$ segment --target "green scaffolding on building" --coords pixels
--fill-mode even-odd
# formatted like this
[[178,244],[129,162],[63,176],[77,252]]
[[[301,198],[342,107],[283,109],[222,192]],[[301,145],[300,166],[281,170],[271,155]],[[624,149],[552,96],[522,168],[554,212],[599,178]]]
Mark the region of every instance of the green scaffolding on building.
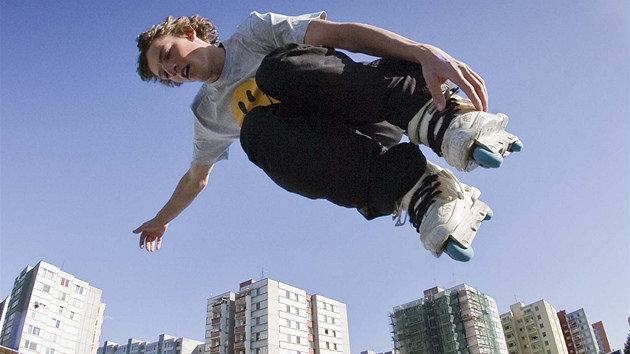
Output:
[[438,292],[433,291],[421,299],[396,307],[390,316],[395,350],[401,354],[432,353],[448,354],[463,353],[506,353],[504,343],[502,330],[499,324],[494,320],[492,315],[497,312],[493,309],[493,304],[487,296],[466,285]]

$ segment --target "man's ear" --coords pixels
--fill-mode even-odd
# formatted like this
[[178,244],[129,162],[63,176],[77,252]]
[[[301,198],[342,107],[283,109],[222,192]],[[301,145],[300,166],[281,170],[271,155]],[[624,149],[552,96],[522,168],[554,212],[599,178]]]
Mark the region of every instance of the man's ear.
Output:
[[196,32],[193,27],[189,25],[185,25],[182,29],[185,37],[189,40],[192,41],[194,41],[196,37]]

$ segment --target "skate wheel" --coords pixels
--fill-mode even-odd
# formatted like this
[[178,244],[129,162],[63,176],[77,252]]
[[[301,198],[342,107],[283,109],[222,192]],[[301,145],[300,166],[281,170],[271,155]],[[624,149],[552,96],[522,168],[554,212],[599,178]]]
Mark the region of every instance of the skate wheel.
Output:
[[445,252],[453,259],[457,261],[464,262],[468,262],[474,256],[474,252],[472,248],[464,248],[452,240],[447,240],[445,247]]
[[473,157],[476,162],[481,166],[487,168],[496,168],[500,167],[503,161],[501,154],[492,152],[481,147],[476,147],[473,152]]
[[493,217],[493,213],[492,209],[488,209],[488,210],[484,218],[484,221],[492,220],[490,219]]
[[512,152],[519,152],[521,151],[523,147],[523,143],[519,140],[517,140],[511,144],[509,148],[509,151]]

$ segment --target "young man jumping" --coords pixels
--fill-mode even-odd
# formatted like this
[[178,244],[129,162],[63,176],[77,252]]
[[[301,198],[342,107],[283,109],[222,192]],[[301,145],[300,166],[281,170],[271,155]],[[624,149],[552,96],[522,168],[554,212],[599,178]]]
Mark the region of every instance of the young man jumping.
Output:
[[[312,199],[326,199],[340,206],[356,208],[368,219],[393,214],[401,218],[406,214],[420,235],[423,245],[437,257],[445,250],[453,259],[466,260],[473,256],[470,244],[480,223],[492,215],[488,206],[479,200],[480,191],[461,183],[451,172],[427,161],[416,144],[428,145],[451,165],[462,171],[469,171],[478,166],[499,167],[503,157],[523,146],[516,137],[505,132],[506,116],[487,113],[487,92],[482,78],[466,65],[433,46],[415,42],[383,29],[359,23],[337,23],[326,20],[324,12],[291,17],[272,13],[260,14],[254,11],[229,39],[220,42],[214,24],[201,16],[170,18],[138,36],[138,72],[143,80],[174,86],[187,82],[204,82],[192,105],[195,117],[193,162],[168,201],[153,218],[134,230],[140,237],[140,247],[150,251],[159,249],[168,224],[183,211],[207,185],[209,174],[217,162],[227,158],[228,147],[237,139],[250,159],[281,187]],[[371,63],[356,63],[337,48],[383,58]],[[470,98],[465,100],[443,84],[449,79]],[[411,143],[399,143],[403,131]]]

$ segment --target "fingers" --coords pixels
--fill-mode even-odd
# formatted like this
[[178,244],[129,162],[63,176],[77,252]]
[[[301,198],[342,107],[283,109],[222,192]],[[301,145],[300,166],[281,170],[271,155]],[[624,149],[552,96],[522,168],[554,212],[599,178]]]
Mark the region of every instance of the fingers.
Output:
[[476,72],[471,69],[467,67],[472,78],[476,84],[475,90],[478,94],[479,98],[481,99],[482,107],[483,112],[488,110],[488,94],[487,89],[485,85],[485,81]]
[[141,227],[133,231],[133,233],[141,233],[139,240],[139,245],[140,249],[146,249],[149,253],[160,249],[162,242],[162,236],[157,236],[149,235],[149,233]]
[[442,91],[441,86],[442,82],[433,76],[425,77],[426,84],[433,99],[439,111],[444,111],[446,104],[446,99]]
[[145,235],[144,233],[140,236],[140,240],[139,245],[141,249],[143,248],[147,250],[149,252],[153,252],[159,250],[161,247],[162,241],[162,237],[158,236],[157,237],[148,235]]
[[140,234],[139,241],[139,246],[141,249],[145,249],[149,252],[157,251],[161,248],[162,242],[162,237],[168,226],[168,224],[161,224],[153,220],[149,220],[151,221],[146,222],[132,232],[136,234]]
[[488,107],[488,96],[484,80],[466,64],[452,57],[438,48],[428,46],[431,55],[425,61],[421,61],[423,68],[423,72],[426,84],[437,107],[442,112],[446,105],[446,100],[442,92],[441,85],[448,80],[452,82],[462,90],[470,100],[476,109],[482,111],[487,111]]
[[485,83],[480,76],[464,63],[458,62],[457,70],[458,74],[449,79],[459,87],[460,87],[471,101],[477,110],[483,111],[487,111],[488,107],[488,95]]

